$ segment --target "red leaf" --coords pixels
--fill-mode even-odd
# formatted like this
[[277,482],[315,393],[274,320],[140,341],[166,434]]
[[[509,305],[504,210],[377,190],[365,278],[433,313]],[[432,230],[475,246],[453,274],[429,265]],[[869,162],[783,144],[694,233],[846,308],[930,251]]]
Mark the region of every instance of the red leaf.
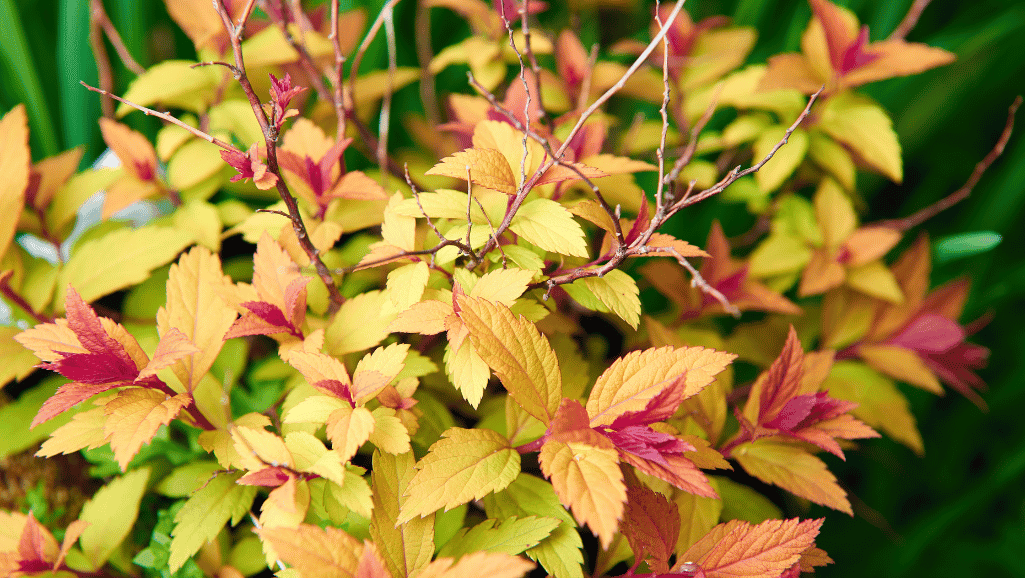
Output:
[[925,353],[939,353],[947,351],[964,341],[965,335],[964,331],[955,321],[936,314],[924,314],[919,316],[911,322],[898,334],[889,341],[890,344]]
[[139,375],[139,371],[133,362],[126,363],[124,359],[110,352],[98,352],[100,353],[70,354],[55,362],[41,364],[40,367],[59,373],[70,380],[86,384],[100,384],[104,383],[132,381]]
[[286,319],[284,314],[281,309],[269,303],[261,301],[250,301],[241,303],[254,314],[261,319],[270,325],[282,328],[288,331],[292,329],[291,323]]
[[333,396],[346,400],[355,408],[355,403],[348,385],[338,380],[321,380],[313,384],[313,386]]
[[657,477],[688,493],[704,497],[720,498],[714,489],[709,485],[707,477],[688,459],[681,455],[664,455],[663,458],[667,465],[644,459],[631,453],[620,452],[622,459],[644,473]]
[[97,394],[127,384],[123,382],[109,382],[98,384],[68,383],[60,387],[55,394],[44,402],[34,419],[30,427],[33,428],[63,412],[72,406]]
[[778,414],[789,400],[793,398],[799,390],[803,371],[803,350],[792,324],[786,342],[780,355],[771,365],[764,384],[760,389],[758,421],[760,422]]
[[134,363],[122,345],[105,332],[99,318],[90,306],[85,303],[77,292],[69,286],[66,294],[65,307],[69,326],[76,335],[83,347],[93,353],[110,353],[120,358],[124,363],[134,366]]
[[682,375],[671,383],[649,400],[643,410],[626,412],[617,417],[613,422],[610,427],[615,430],[634,425],[647,425],[667,419],[673,415],[685,397],[686,375]]
[[653,572],[661,574],[669,571],[668,561],[674,551],[680,529],[680,518],[677,504],[642,485],[628,488],[627,499],[621,529],[637,559],[646,557]]
[[237,480],[238,484],[255,486],[274,487],[280,486],[290,479],[292,476],[283,469],[279,467],[268,467],[257,471],[248,473]]
[[664,466],[670,467],[664,456],[678,454],[688,451],[697,451],[694,446],[669,434],[657,432],[646,426],[628,426],[619,430],[611,431],[607,430],[599,431],[604,435],[622,452],[630,453],[640,458],[656,462]]

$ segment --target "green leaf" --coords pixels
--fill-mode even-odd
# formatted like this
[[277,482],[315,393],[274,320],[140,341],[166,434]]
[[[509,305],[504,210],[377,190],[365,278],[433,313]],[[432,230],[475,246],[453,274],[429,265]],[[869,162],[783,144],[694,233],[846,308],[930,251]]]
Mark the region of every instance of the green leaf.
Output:
[[[789,178],[804,159],[808,150],[809,140],[807,132],[799,129],[793,132],[787,142],[755,175],[756,182],[763,191],[775,191]],[[780,140],[784,137],[786,129],[782,126],[775,126],[763,131],[753,145],[753,151],[754,159],[759,160],[765,157]]]
[[[210,66],[192,68],[195,62],[180,60],[167,60],[151,67],[131,83],[123,98],[141,106],[148,106],[158,103],[166,107],[179,108],[199,113],[205,112],[207,106],[216,96],[216,89],[221,80],[221,72]],[[118,119],[135,109],[122,103],[117,109],[116,114]]]
[[934,242],[933,249],[935,257],[933,262],[940,264],[984,253],[998,246],[1002,240],[1002,235],[993,231],[979,231],[959,234],[941,238]]
[[191,243],[191,235],[174,229],[150,226],[133,230],[125,228],[116,230],[101,237],[85,242],[78,246],[60,273],[55,302],[59,308],[63,308],[64,294],[69,284],[77,289],[84,301],[89,302],[113,292],[145,281],[152,270],[166,264],[175,258],[179,252]]
[[[25,102],[32,129],[30,133],[34,146],[41,146],[43,156],[51,156],[59,151],[52,119],[46,102],[38,72],[39,68],[35,65],[16,4],[13,0],[0,0],[0,27],[3,31],[3,49],[0,54],[9,79],[17,79],[17,82],[6,82],[15,95],[18,102]],[[75,116],[86,118],[84,111],[78,111]],[[82,11],[87,11],[83,6]]]
[[825,132],[857,153],[865,163],[896,183],[903,181],[901,147],[889,116],[880,106],[864,98],[848,93],[841,93],[830,98],[821,109],[818,126]]
[[555,518],[541,518],[529,516],[524,518],[512,517],[500,519],[489,519],[471,528],[461,530],[438,553],[438,557],[451,557],[457,559],[463,555],[477,551],[498,552],[517,555],[534,546],[550,535],[561,522]]
[[90,523],[80,536],[80,544],[83,551],[96,570],[101,568],[115,550],[127,537],[138,516],[140,502],[147,485],[151,471],[148,466],[128,473],[112,481],[99,490],[84,506],[79,519]]
[[572,296],[583,304],[588,304],[577,298],[577,293],[572,292],[571,288],[588,292],[610,311],[616,314],[630,325],[633,329],[637,329],[640,318],[641,308],[639,296],[639,289],[634,279],[628,274],[615,268],[602,277],[588,277],[580,279],[569,285],[563,286]]
[[177,570],[205,544],[215,538],[229,520],[233,526],[249,511],[257,491],[256,487],[235,484],[242,472],[219,475],[192,495],[175,517],[176,522],[170,547],[169,567],[172,572]]
[[541,249],[564,255],[586,258],[588,256],[586,242],[583,229],[568,210],[557,202],[547,199],[536,199],[523,204],[517,212],[510,225],[510,230]]
[[[24,393],[15,401],[0,408],[0,459],[23,451],[49,436],[55,430],[70,421],[74,414],[85,408],[75,406],[54,418],[30,430],[30,424],[43,402],[54,394],[58,386],[66,381],[62,378],[54,376],[36,387]],[[2,357],[3,363],[11,363],[10,358]],[[0,340],[4,337],[3,330],[9,328],[0,328]],[[11,336],[10,343],[20,348]],[[26,350],[22,349],[37,362],[34,356]],[[17,333],[17,328],[11,328]],[[0,349],[5,346],[0,343]]]
[[518,452],[510,447],[506,439],[493,430],[453,428],[445,432],[442,439],[432,445],[429,452],[416,466],[416,472],[405,491],[407,498],[403,503],[397,523],[404,523],[418,516],[424,516],[444,507],[446,510],[504,488],[520,473],[520,457]]
[[748,486],[733,481],[721,476],[713,476],[718,488],[721,499],[722,507],[720,518],[723,522],[735,519],[743,520],[756,525],[768,519],[777,519],[782,518],[782,512],[772,501]]

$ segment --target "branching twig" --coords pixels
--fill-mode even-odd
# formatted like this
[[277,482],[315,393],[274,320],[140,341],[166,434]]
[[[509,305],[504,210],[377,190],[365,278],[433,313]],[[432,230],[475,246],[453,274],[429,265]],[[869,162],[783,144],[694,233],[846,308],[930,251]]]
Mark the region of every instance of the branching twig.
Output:
[[147,115],[154,116],[172,124],[174,124],[186,130],[192,134],[213,144],[225,150],[243,153],[233,145],[217,138],[201,130],[191,126],[181,121],[170,114],[154,110],[134,103],[107,91],[102,89],[90,86],[84,82],[80,82],[81,85],[89,90],[111,98],[140,111]]
[[1003,152],[1012,134],[1016,111],[1022,103],[1022,96],[1018,95],[1008,109],[1008,116],[1003,131],[992,149],[976,166],[968,179],[963,186],[951,194],[905,218],[877,222],[878,225],[894,228],[903,231],[913,228],[962,201],[966,199],[988,169]]
[[241,45],[241,40],[245,25],[253,5],[253,0],[248,3],[237,23],[233,23],[222,0],[215,0],[217,10],[228,33],[234,55],[236,72],[235,76],[247,97],[263,133],[266,149],[268,171],[278,177],[276,181],[277,191],[287,207],[292,226],[298,241],[327,289],[330,301],[328,314],[333,316],[344,300],[329,270],[320,257],[319,250],[313,246],[299,211],[298,205],[296,200],[281,177],[276,151],[278,135],[278,125],[272,125],[246,74]]
[[931,2],[931,0],[914,0],[914,1],[905,16],[894,31],[890,34],[889,40],[903,40],[916,25],[921,15],[925,9]]

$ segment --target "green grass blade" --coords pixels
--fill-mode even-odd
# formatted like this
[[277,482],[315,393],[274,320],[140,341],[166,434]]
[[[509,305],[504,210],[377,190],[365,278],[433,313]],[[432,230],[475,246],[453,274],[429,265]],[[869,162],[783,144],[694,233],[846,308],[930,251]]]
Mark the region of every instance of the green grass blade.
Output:
[[28,45],[20,16],[13,0],[0,0],[0,56],[6,69],[7,78],[15,81],[9,88],[21,102],[25,103],[30,121],[32,145],[37,152],[36,156],[49,156],[59,152],[59,146],[50,112],[46,104],[41,82]]

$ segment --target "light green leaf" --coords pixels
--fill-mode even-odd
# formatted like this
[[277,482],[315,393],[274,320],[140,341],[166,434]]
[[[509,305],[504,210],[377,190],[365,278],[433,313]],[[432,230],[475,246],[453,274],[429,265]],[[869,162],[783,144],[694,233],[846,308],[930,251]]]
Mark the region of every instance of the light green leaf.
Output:
[[398,522],[403,523],[417,516],[424,516],[444,507],[446,510],[504,488],[520,473],[520,456],[500,434],[491,430],[452,428],[444,433],[442,439],[432,445],[427,455],[417,463],[416,472],[405,492],[406,499],[401,508]]
[[629,324],[632,328],[637,329],[640,318],[641,306],[639,296],[639,289],[635,281],[629,274],[614,269],[602,277],[590,277],[579,279],[572,284],[581,286],[588,291],[606,307]]
[[402,496],[415,472],[413,453],[409,452],[397,456],[375,451],[372,464],[373,511],[370,523],[369,532],[392,576],[412,576],[429,563],[434,553],[434,537],[435,516],[431,514],[422,518],[414,518],[403,524],[396,524],[404,500]]
[[568,210],[557,202],[547,199],[536,199],[523,204],[517,212],[510,225],[510,230],[541,249],[565,255],[585,258],[588,256],[586,242],[583,229]]
[[170,546],[170,556],[167,564],[172,572],[176,571],[205,544],[215,538],[229,520],[233,526],[249,511],[257,491],[256,487],[235,484],[242,472],[219,475],[192,495],[175,517],[176,524]]
[[179,252],[192,242],[190,234],[171,228],[148,226],[134,230],[123,228],[84,243],[76,249],[60,273],[57,289],[56,306],[62,310],[67,286],[72,285],[87,303],[113,292],[145,281],[152,270],[166,264],[175,258]]
[[[809,140],[807,132],[798,128],[791,135],[788,140],[762,168],[755,173],[756,182],[763,191],[775,191],[789,178],[804,159],[808,150]],[[762,160],[784,136],[786,129],[782,126],[775,126],[763,131],[754,144],[753,149],[754,160]]]
[[95,569],[100,569],[128,535],[138,516],[139,506],[150,475],[150,467],[145,467],[133,471],[110,482],[102,488],[84,505],[79,519],[89,523],[80,538],[80,547]]
[[829,98],[820,111],[818,126],[835,139],[851,148],[869,166],[898,184],[902,181],[902,167],[901,148],[890,118],[880,106],[862,97],[848,93],[842,93]]
[[933,248],[935,256],[934,264],[940,264],[980,254],[991,250],[1001,243],[1002,238],[1000,234],[993,231],[980,231],[976,232],[968,232],[942,238],[935,241]]
[[[222,80],[222,73],[214,67],[207,66],[193,68],[195,62],[180,60],[167,60],[151,67],[131,82],[123,98],[141,106],[148,106],[158,103],[166,107],[183,109],[199,113],[204,112],[206,108],[217,96],[216,89]],[[135,109],[122,103],[117,109],[116,116],[120,118]]]
[[561,523],[558,519],[529,516],[524,518],[511,517],[500,519],[489,519],[471,528],[461,529],[438,553],[438,557],[451,557],[457,559],[463,555],[476,551],[499,552],[515,555],[520,554],[549,536]]

